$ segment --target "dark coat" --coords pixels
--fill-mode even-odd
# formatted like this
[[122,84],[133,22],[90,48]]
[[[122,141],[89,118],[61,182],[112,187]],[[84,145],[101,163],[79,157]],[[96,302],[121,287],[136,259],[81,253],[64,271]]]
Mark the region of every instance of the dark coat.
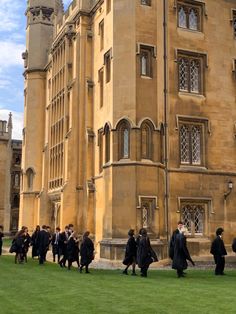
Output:
[[188,250],[187,247],[186,237],[183,234],[179,233],[175,236],[174,250],[174,254],[173,259],[172,268],[178,270],[183,270],[188,268],[187,260],[194,264],[191,258]]
[[24,252],[27,253],[29,249],[29,247],[31,243],[31,238],[29,234],[27,233],[24,237]]
[[139,240],[137,251],[137,261],[138,265],[140,268],[147,267],[153,262],[158,260],[156,253],[154,251],[151,246],[149,238],[147,237],[142,236]]
[[85,238],[84,238],[81,244],[80,250],[81,260],[81,265],[89,265],[92,261],[94,258],[94,245],[91,239],[87,237]]
[[137,251],[137,244],[134,237],[130,237],[127,243],[125,253],[125,257],[122,264],[127,265],[131,264],[136,261]]
[[62,255],[66,255],[67,253],[67,244],[69,236],[69,232],[68,234],[64,231],[65,232],[60,233],[59,242],[59,247],[62,254]]
[[173,261],[174,255],[174,251],[175,239],[177,235],[178,233],[179,235],[179,229],[176,229],[173,233],[170,241],[169,252],[169,256]]
[[0,232],[0,243],[2,243],[2,238],[4,237],[4,233]]
[[24,248],[25,236],[23,235],[19,235],[21,236],[17,236],[13,244],[14,246],[15,244],[15,248],[14,252],[18,253],[16,254],[22,254],[24,252]]
[[67,252],[68,260],[72,262],[80,260],[79,259],[79,252],[78,241],[77,243],[73,237],[71,237],[68,242],[67,245]]
[[48,248],[50,241],[50,235],[47,231],[43,230],[41,230],[38,235],[38,240],[37,242],[39,255],[41,255],[45,254],[48,249]]
[[215,256],[223,256],[227,255],[227,252],[225,248],[224,243],[221,237],[219,236],[217,236],[212,243],[210,253]]
[[32,252],[32,257],[38,256],[39,255],[38,252],[38,236],[40,231],[34,231],[34,233],[33,233],[31,238]]

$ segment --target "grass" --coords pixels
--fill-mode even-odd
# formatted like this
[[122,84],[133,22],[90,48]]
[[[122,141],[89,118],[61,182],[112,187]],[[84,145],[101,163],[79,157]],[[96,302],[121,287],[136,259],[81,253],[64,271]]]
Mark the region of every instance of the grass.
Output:
[[37,262],[30,259],[27,265],[14,265],[12,256],[1,256],[0,261],[0,314],[7,314],[22,313],[26,314],[47,313],[60,314],[64,313],[93,314],[120,314],[155,314],[166,313],[170,314],[197,313],[236,313],[236,301],[235,297],[236,283],[236,271],[227,271],[227,276],[215,277],[212,271],[189,270],[186,278],[177,279],[174,271],[169,270],[149,271],[149,278],[144,278],[121,275],[120,271],[98,270],[91,270],[91,274],[79,274],[76,269],[69,271],[61,268],[57,265],[48,263],[44,266],[39,266]]

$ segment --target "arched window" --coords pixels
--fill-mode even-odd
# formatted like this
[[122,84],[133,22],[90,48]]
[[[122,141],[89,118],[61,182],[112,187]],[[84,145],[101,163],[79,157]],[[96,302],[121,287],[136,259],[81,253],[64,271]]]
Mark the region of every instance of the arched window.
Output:
[[30,167],[29,170],[28,168],[26,172],[27,180],[27,187],[28,189],[32,189],[33,187],[34,172],[33,171]]
[[14,181],[14,185],[15,187],[19,187],[20,181],[19,174],[15,174]]
[[119,146],[118,150],[119,154],[119,159],[128,158],[130,157],[130,127],[129,123],[125,120],[123,120],[120,124],[118,128],[119,140]]
[[108,124],[107,123],[104,130],[105,138],[105,163],[108,163],[110,160],[110,129]]
[[144,122],[141,126],[141,158],[146,159],[152,159],[152,128],[148,122]]

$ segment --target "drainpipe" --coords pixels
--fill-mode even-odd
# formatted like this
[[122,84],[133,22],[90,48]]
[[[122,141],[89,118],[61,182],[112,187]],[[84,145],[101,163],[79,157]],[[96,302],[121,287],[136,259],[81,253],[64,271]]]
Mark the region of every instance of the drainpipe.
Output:
[[163,47],[164,51],[163,55],[164,67],[164,155],[165,177],[165,200],[164,204],[165,212],[165,222],[167,246],[167,257],[168,255],[169,232],[169,186],[168,163],[169,159],[168,142],[168,68],[167,53],[168,55],[167,48],[168,50],[167,43],[167,22],[168,4],[168,0],[163,0],[163,40],[164,38]]

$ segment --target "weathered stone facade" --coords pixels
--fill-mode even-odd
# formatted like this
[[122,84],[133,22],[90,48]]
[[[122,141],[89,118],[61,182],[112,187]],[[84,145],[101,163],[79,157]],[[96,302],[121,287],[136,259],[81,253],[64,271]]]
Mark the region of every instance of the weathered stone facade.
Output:
[[229,245],[233,237],[236,221],[234,206],[236,199],[234,190],[236,153],[235,130],[236,113],[235,104],[235,60],[236,56],[235,21],[236,4],[234,0],[205,1],[191,0],[99,0],[74,0],[65,14],[61,1],[49,0],[29,0],[27,11],[27,40],[26,51],[23,55],[25,62],[25,123],[23,147],[23,182],[21,196],[20,224],[28,225],[31,231],[39,222],[61,227],[72,222],[81,233],[89,228],[95,239],[98,252],[102,258],[116,259],[121,257],[128,229],[146,227],[154,244],[159,247],[162,257],[166,256],[166,243],[178,220],[182,219],[188,228],[191,245],[194,254],[208,252],[210,240],[218,226],[226,228],[225,239]]
[[0,223],[4,228],[4,232],[7,233],[16,232],[18,229],[19,209],[20,193],[21,162],[21,155],[22,143],[20,140],[16,140],[12,139],[12,117],[10,113],[8,122],[6,121],[0,120],[0,180],[1,184],[0,195]]

